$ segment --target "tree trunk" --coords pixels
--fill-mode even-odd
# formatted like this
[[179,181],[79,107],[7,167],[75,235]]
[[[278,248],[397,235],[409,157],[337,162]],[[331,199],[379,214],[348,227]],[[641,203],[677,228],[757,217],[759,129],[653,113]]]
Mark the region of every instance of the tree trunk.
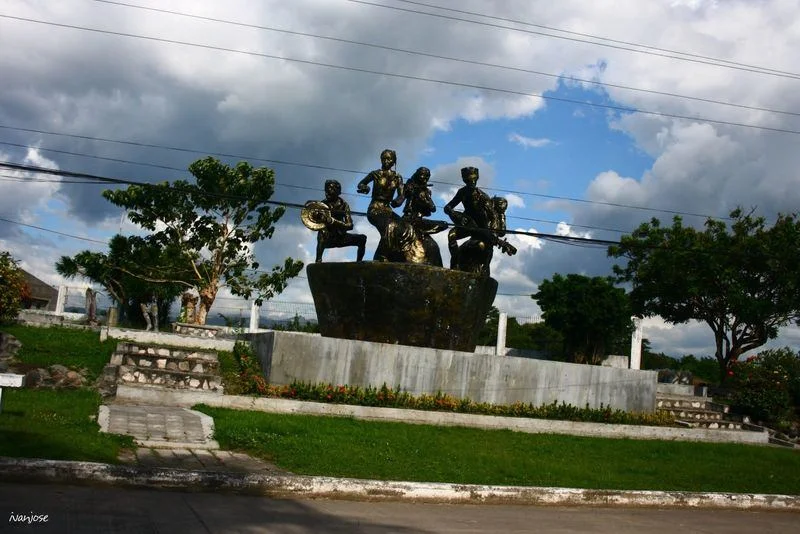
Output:
[[196,319],[196,324],[201,325],[205,325],[209,311],[214,302],[218,288],[216,283],[213,283],[199,291],[199,304]]

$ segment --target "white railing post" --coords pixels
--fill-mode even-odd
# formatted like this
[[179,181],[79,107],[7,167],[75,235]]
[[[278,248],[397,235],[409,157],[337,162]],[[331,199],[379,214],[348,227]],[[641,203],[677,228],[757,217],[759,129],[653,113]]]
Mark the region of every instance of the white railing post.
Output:
[[256,333],[258,330],[260,312],[260,308],[255,301],[251,304],[249,327],[249,333]]
[[637,317],[631,317],[634,324],[634,330],[632,334],[631,341],[630,364],[630,369],[641,369],[641,354],[643,334],[642,325],[642,320]]
[[58,292],[56,305],[55,312],[56,315],[63,315],[65,306],[65,302],[67,297],[67,287],[61,284],[58,288]]
[[500,313],[498,319],[498,330],[497,337],[496,350],[495,354],[498,356],[506,356],[506,343],[507,321],[507,313]]

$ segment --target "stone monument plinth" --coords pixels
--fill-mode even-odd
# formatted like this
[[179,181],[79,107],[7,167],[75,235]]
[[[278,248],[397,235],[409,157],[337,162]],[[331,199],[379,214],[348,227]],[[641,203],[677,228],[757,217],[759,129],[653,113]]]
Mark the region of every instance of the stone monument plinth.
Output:
[[315,305],[321,334],[327,337],[474,352],[478,334],[482,328],[497,291],[497,282],[488,276],[421,264],[382,262],[344,262],[340,263],[316,263],[308,265],[306,272]]

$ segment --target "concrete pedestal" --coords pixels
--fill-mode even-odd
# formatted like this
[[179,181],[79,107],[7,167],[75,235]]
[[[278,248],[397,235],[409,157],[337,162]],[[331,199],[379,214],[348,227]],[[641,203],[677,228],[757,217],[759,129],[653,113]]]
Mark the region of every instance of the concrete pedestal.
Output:
[[311,263],[307,268],[308,281],[314,300],[321,333],[327,337],[369,341],[472,352],[476,345],[477,335],[493,302],[497,289],[497,282],[491,278],[464,272],[426,265],[384,262],[360,262],[356,263]]

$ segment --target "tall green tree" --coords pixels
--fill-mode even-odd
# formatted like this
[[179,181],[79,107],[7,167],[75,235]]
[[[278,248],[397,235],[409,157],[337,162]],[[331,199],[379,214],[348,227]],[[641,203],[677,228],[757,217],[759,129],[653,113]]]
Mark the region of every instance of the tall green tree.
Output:
[[632,284],[631,299],[635,314],[643,316],[658,315],[673,325],[693,320],[705,322],[713,332],[721,381],[725,380],[731,366],[743,353],[761,346],[777,335],[780,327],[800,319],[800,222],[795,215],[779,215],[775,223],[768,227],[764,218],[745,214],[737,209],[730,214],[731,222],[709,219],[702,230],[684,226],[680,217],[675,217],[671,227],[662,227],[660,221],[655,219],[643,224],[630,235],[622,237],[620,245],[609,247],[609,256],[627,259],[627,263],[613,267],[618,280]]
[[16,319],[26,293],[26,282],[23,274],[16,261],[9,252],[3,250],[0,254],[0,323],[10,322]]
[[563,336],[564,344],[564,353],[568,361],[598,365],[609,352],[630,341],[632,327],[630,303],[624,290],[614,286],[608,278],[598,277],[588,277],[576,274],[561,275],[556,273],[551,280],[543,280],[537,293],[532,296],[542,310],[545,323]]
[[284,289],[289,279],[300,273],[303,263],[289,258],[266,272],[255,272],[260,268],[252,249],[256,242],[273,237],[275,224],[285,212],[283,207],[271,208],[269,200],[274,192],[274,172],[267,168],[255,168],[243,161],[232,167],[208,156],[191,164],[189,170],[195,179],[194,184],[184,180],[150,185],[134,185],[122,190],[107,190],[102,195],[114,204],[127,209],[131,221],[152,232],[151,239],[174,252],[173,264],[178,266],[178,276],[166,271],[157,276],[146,276],[147,281],[184,283],[188,280],[200,295],[196,322],[203,325],[220,288],[226,284],[232,293],[248,299],[255,294],[257,302],[270,298]]
[[[166,311],[173,300],[184,291],[192,286],[187,268],[174,264],[175,255],[173,251],[146,237],[116,235],[110,240],[108,252],[82,251],[71,257],[63,256],[55,263],[56,271],[67,278],[82,277],[103,287],[105,291],[119,306],[123,318],[130,322],[138,323],[142,320],[139,305],[155,299],[160,310],[159,319],[162,324],[166,323],[167,317]],[[174,280],[169,282],[153,282],[148,280],[161,275],[165,272],[169,272]]]

